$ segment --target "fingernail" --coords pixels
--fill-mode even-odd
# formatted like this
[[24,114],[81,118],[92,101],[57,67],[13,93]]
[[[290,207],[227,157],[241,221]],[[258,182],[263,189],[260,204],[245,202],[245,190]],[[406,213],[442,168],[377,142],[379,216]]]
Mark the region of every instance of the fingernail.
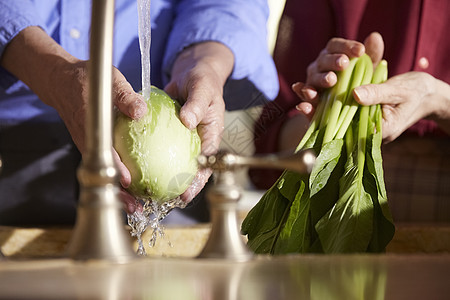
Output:
[[129,182],[125,179],[122,178],[120,181],[121,186],[125,188],[128,188],[129,186]]
[[[131,175],[128,170],[124,164],[120,162],[120,164],[118,161],[118,167],[121,175],[120,178],[120,183],[123,188],[128,188],[131,183]],[[120,156],[116,159],[120,160]]]
[[306,99],[307,99],[311,100],[315,98],[317,94],[317,91],[307,88],[303,89],[302,88],[302,92],[305,98]]
[[299,111],[306,115],[310,114],[312,110],[312,107],[308,106],[301,107],[299,103],[295,108]]
[[328,72],[325,76],[324,78],[326,83],[329,84],[331,83],[332,79],[332,72]]
[[367,97],[367,92],[365,88],[363,87],[356,87],[354,90],[355,98],[360,101],[360,102],[364,100],[365,97]]
[[291,85],[291,90],[295,92],[294,93],[300,98],[303,98],[303,95],[301,89],[302,91],[303,84],[299,82],[297,82]]
[[197,122],[195,114],[191,112],[182,111],[180,114],[180,117],[182,117],[183,123],[191,130],[196,128]]
[[294,90],[300,86],[300,82],[296,82],[292,84],[291,88]]
[[362,55],[362,47],[359,45],[356,45],[352,46],[350,50],[352,51],[350,52],[356,56],[356,57],[360,57],[358,56]]
[[127,209],[129,214],[133,214],[136,210],[136,206],[130,203],[127,204]]
[[342,67],[343,67],[347,64],[348,64],[349,61],[347,57],[345,56],[341,56],[343,57],[339,57],[336,61],[337,66]]
[[134,118],[138,119],[145,115],[147,112],[147,106],[145,102],[143,101],[134,101],[129,107],[129,113],[132,118]]

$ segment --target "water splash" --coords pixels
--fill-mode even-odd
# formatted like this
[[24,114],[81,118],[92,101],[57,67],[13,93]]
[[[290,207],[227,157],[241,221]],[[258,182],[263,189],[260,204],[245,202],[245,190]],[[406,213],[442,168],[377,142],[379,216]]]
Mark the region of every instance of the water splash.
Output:
[[149,241],[149,247],[154,247],[158,236],[162,238],[164,237],[164,228],[161,222],[169,213],[174,208],[186,208],[186,202],[182,201],[180,197],[161,203],[150,200],[136,200],[143,203],[143,210],[137,210],[132,214],[127,214],[128,224],[131,228],[131,236],[136,237],[138,244],[137,255],[146,256],[146,252],[142,238],[142,236],[149,227],[152,230],[151,237]]
[[144,97],[144,99],[149,99],[151,86],[150,73],[150,56],[151,34],[150,2],[150,0],[137,0],[138,6],[138,30],[140,50],[141,54],[142,76],[142,94]]

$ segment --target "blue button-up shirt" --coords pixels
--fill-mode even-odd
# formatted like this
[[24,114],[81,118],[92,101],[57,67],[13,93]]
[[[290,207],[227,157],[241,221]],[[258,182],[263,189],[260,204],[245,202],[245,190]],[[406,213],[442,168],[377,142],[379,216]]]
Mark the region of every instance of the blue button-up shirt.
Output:
[[[191,44],[203,41],[218,41],[229,47],[235,55],[235,66],[224,91],[227,109],[231,110],[245,108],[274,98],[278,91],[278,82],[275,68],[267,48],[266,33],[266,23],[268,15],[267,0],[151,0],[151,83],[162,88],[169,78],[171,66],[177,54],[184,48]],[[69,53],[80,59],[85,60],[89,59],[89,40],[91,0],[47,0],[43,1],[21,0],[0,0],[0,56],[8,44],[20,31],[29,26],[40,26]],[[113,63],[125,76],[137,92],[141,88],[141,66],[138,33],[138,13],[136,0],[116,0],[116,10],[114,36]],[[42,103],[28,88],[5,70],[0,67],[0,124],[13,124],[29,120],[46,121],[54,121],[58,119],[57,113],[51,108]]]

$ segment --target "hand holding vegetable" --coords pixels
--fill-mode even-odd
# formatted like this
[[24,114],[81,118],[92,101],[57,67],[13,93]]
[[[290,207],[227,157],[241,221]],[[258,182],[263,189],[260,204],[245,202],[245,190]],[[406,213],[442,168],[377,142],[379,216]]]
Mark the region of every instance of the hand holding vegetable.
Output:
[[348,67],[351,58],[359,57],[366,52],[372,60],[375,67],[380,61],[383,54],[384,44],[382,38],[378,33],[374,32],[365,39],[364,44],[357,41],[348,40],[341,38],[334,38],[329,41],[326,46],[320,53],[316,60],[309,65],[307,71],[307,83],[298,82],[292,85],[292,90],[304,101],[297,105],[297,109],[303,113],[294,116],[286,120],[283,125],[280,135],[278,146],[279,151],[290,151],[296,147],[307,128],[309,122],[313,116],[319,100],[319,92],[332,87],[337,83],[337,72],[342,71]]
[[383,59],[374,71],[371,58],[364,54],[350,59],[348,67],[337,73],[337,83],[331,88],[324,90],[308,129],[297,146],[296,151],[312,147],[318,155],[311,174],[299,174],[286,170],[247,215],[242,225],[242,233],[247,234],[249,247],[257,253],[283,254],[288,253],[338,253],[361,252],[382,252],[392,238],[395,229],[389,209],[384,183],[381,152],[382,118],[380,105],[362,106],[356,102],[352,93],[355,87],[371,83],[379,84],[387,79],[387,62]]
[[375,32],[369,35],[363,43],[356,41],[339,38],[334,38],[329,41],[324,49],[320,53],[316,60],[309,65],[307,71],[307,83],[295,83],[293,88],[299,97],[306,102],[299,104],[299,109],[303,111],[306,115],[311,117],[314,113],[311,104],[317,105],[318,96],[318,92],[331,87],[335,85],[337,81],[337,77],[336,73],[343,70],[348,67],[350,58],[359,57],[365,53],[371,58],[375,67],[380,62],[384,51],[384,44],[381,35]]
[[[223,88],[226,80],[231,73],[234,63],[234,57],[231,51],[225,46],[216,42],[204,42],[192,46],[185,49],[177,58],[172,69],[172,77],[165,90],[172,98],[185,101],[181,108],[180,115],[181,120],[186,127],[190,129],[197,128],[199,134],[202,141],[202,153],[207,154],[215,153],[218,149],[220,143],[224,125],[224,113],[225,107],[223,97]],[[182,195],[182,199],[188,202],[192,200],[204,186],[211,174],[210,170],[200,170],[197,174],[191,187]]]
[[443,82],[424,72],[408,72],[392,77],[383,84],[363,86],[356,88],[354,92],[356,101],[364,105],[382,104],[383,122],[383,138],[384,142],[390,142],[394,140],[408,128],[418,121],[424,118],[434,119],[440,127],[450,134],[450,87],[447,83]]
[[[383,142],[390,142],[396,138],[409,127],[424,117],[435,120],[443,130],[450,132],[450,86],[426,73],[422,72],[408,72],[391,78],[385,83],[378,85],[369,85],[355,89],[355,100],[364,105],[382,104],[383,118]],[[363,45],[359,42],[337,38],[331,39],[325,48],[314,62],[309,65],[307,83],[295,83],[292,88],[303,101],[297,107],[310,119],[314,113],[314,108],[317,104],[318,96],[317,92],[330,87],[336,83],[336,73],[346,68],[351,57],[359,57],[364,52],[370,55],[375,67],[382,57],[384,46],[382,38],[378,33],[373,33],[366,38]]]
[[[87,72],[87,62],[79,60],[67,52],[40,28],[32,26],[24,29],[10,43],[2,55],[1,65],[10,72],[29,86],[39,97],[43,102],[56,109],[67,127],[74,142],[83,155],[85,148],[85,116],[86,112],[88,83]],[[130,118],[137,119],[146,113],[147,107],[141,96],[134,92],[131,86],[120,72],[113,68],[113,102],[118,109]],[[120,160],[116,152],[113,153],[121,175],[121,183],[125,188],[131,183],[130,173]],[[123,201],[127,204],[127,209],[133,211],[134,207],[131,195],[124,193]]]
[[179,196],[190,186],[198,170],[197,158],[200,153],[201,142],[196,129],[188,129],[181,122],[179,117],[180,105],[176,100],[170,98],[164,91],[152,86],[147,101],[148,113],[138,120],[134,120],[120,112],[116,114],[114,129],[114,145],[123,162],[128,168],[131,174],[131,183],[127,190],[136,198],[145,202],[151,201],[155,203],[162,204]]

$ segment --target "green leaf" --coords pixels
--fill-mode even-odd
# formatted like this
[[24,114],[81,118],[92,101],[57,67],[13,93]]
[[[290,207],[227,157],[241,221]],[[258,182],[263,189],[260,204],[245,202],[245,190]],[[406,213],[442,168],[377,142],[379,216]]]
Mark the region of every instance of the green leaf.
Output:
[[382,142],[381,121],[382,117],[381,108],[378,104],[375,115],[376,120],[372,123],[372,136],[371,143],[369,143],[370,151],[367,151],[371,156],[373,163],[370,167],[370,171],[375,177],[377,183],[377,187],[382,197],[386,199],[387,197],[384,180],[384,174],[383,169],[381,147]]
[[[372,236],[373,217],[372,202],[370,195],[364,189],[359,171],[357,160],[360,159],[359,153],[360,147],[356,145],[353,150],[348,152],[343,176],[339,181],[339,198],[336,203],[329,212],[316,223],[315,228],[325,253],[338,253],[365,252]],[[351,135],[352,129],[346,136],[346,140],[355,140]],[[359,127],[359,124],[354,124],[355,128]],[[359,134],[356,129],[355,134]]]
[[[345,150],[342,150],[333,158],[328,157],[329,162],[326,166],[324,170],[320,171],[321,176],[316,176],[314,180],[310,175],[310,185],[313,180],[313,184],[317,184],[316,180],[322,180],[327,182],[321,189],[316,191],[313,195],[310,196],[311,200],[310,208],[311,212],[311,220],[312,224],[316,224],[318,220],[322,218],[333,206],[337,202],[339,195],[339,180],[342,176],[344,172],[344,165],[346,160],[345,155]],[[344,149],[340,142],[334,144],[336,152],[338,148]],[[325,179],[326,175],[329,178]]]
[[[366,188],[370,193],[373,201],[374,211],[374,231],[372,240],[369,245],[368,251],[373,252],[380,252],[384,251],[386,247],[393,237],[395,232],[395,227],[389,207],[384,182],[381,151],[382,134],[380,130],[375,131],[376,126],[375,125],[376,121],[372,121],[370,127],[372,133],[368,142],[368,148],[366,153],[367,169],[365,170],[364,181]],[[375,117],[377,118],[381,118],[381,111],[378,105]]]
[[311,197],[313,196],[323,188],[324,188],[327,183],[330,176],[338,162],[340,157],[343,144],[343,139],[335,140],[330,142],[323,145],[312,171],[310,177],[310,193]]
[[308,252],[310,236],[309,231],[310,218],[309,217],[309,191],[307,190],[307,186],[303,180],[292,204],[288,217],[280,233],[279,237],[274,246],[273,254],[282,254],[304,252]]
[[[249,248],[256,253],[272,253],[280,233],[288,217],[292,203],[301,189],[301,184],[306,185],[309,175],[301,175],[295,172],[285,170],[274,185],[267,191],[260,200],[250,211],[244,220],[241,226],[241,233],[247,235]],[[315,146],[319,134],[319,130],[315,130],[305,142],[305,146],[309,148]],[[305,198],[309,200],[309,189]]]
[[261,199],[250,211],[244,220],[241,227],[241,233],[248,236],[248,246],[256,253],[272,253],[276,242],[283,226],[288,217],[291,206],[303,183],[302,180],[307,180],[307,176],[285,170],[275,184],[265,193]]
[[325,253],[340,253],[365,252],[371,238],[372,232],[373,220],[372,201],[369,194],[364,190],[361,182],[357,182],[358,174],[358,169],[356,165],[352,164],[348,164],[346,173],[340,181],[340,197],[335,206],[322,218],[317,223],[315,227],[320,239],[323,249]]
[[285,171],[284,171],[278,182],[276,186],[282,196],[290,201],[294,201],[294,199],[301,185],[303,179],[302,176],[297,173],[292,171],[287,170]]
[[266,192],[258,203],[252,208],[243,222],[241,228],[242,234],[246,234],[248,237],[248,246],[256,253],[269,253],[278,234],[280,226],[284,217],[290,206],[290,202],[280,194],[279,190],[275,187],[273,187]]

